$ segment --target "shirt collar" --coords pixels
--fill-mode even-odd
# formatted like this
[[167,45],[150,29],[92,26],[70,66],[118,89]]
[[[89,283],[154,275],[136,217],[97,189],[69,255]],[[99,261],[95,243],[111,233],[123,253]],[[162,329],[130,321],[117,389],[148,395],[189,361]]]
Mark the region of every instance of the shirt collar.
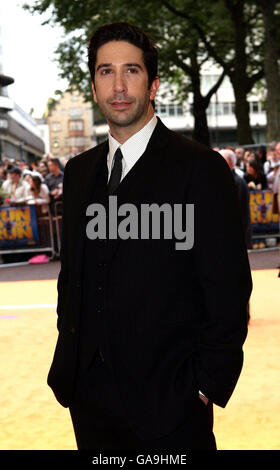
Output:
[[139,131],[133,135],[125,142],[121,144],[109,133],[109,151],[107,160],[109,169],[111,169],[111,167],[114,155],[118,147],[121,149],[126,170],[126,172],[129,171],[139,158],[144,152],[146,148],[150,138],[156,126],[157,122],[157,117],[153,115],[152,119]]

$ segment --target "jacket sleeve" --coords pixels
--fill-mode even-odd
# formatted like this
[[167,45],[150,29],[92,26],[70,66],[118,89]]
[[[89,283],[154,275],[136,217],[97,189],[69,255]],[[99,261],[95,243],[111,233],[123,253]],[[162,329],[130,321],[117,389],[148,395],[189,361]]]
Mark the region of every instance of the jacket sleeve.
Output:
[[243,352],[242,347],[247,334],[247,309],[252,287],[251,275],[242,226],[241,216],[236,188],[233,176],[227,164],[221,156],[209,150],[196,158],[193,171],[192,180],[191,198],[194,205],[194,255],[195,277],[198,293],[198,327],[199,345],[194,357],[194,373],[198,388],[212,401],[218,405],[224,407],[232,394],[241,371],[243,362]]
[[67,287],[69,276],[67,258],[67,242],[68,234],[67,211],[67,197],[69,189],[68,184],[69,160],[66,164],[65,167],[63,185],[62,203],[63,207],[62,212],[62,227],[61,238],[60,259],[61,265],[57,283],[57,291],[58,295],[57,302],[57,309],[56,309],[58,317],[57,320],[57,327],[59,331],[64,309],[65,304]]

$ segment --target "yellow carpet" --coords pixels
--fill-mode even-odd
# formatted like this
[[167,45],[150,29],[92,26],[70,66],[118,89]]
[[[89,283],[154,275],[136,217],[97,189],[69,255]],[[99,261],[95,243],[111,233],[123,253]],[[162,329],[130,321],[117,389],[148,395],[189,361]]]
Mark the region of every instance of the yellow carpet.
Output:
[[[56,280],[45,280],[43,281],[31,281],[5,282],[0,284],[0,420],[1,424],[0,443],[0,450],[38,450],[77,449],[69,412],[58,404],[46,382],[46,378],[52,358],[57,336],[55,307],[51,304],[56,305]],[[280,311],[279,291],[280,281],[277,270],[252,271],[254,288],[251,300],[251,320],[248,336],[244,347],[245,355],[244,366],[236,389],[226,408],[214,407],[215,418],[214,429],[218,448],[227,450],[246,449],[256,449],[269,450],[280,449]],[[35,308],[17,308],[29,304],[38,306]],[[8,305],[13,308],[2,307]]]

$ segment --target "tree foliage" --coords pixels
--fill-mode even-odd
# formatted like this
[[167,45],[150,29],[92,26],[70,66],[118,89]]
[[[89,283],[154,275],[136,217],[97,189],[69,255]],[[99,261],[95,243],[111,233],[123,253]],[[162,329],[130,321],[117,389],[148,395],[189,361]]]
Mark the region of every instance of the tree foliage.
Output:
[[[264,47],[265,30],[261,0],[184,0],[51,0],[38,0],[31,6],[24,6],[32,13],[42,14],[47,12],[50,18],[44,22],[61,25],[66,33],[65,41],[59,45],[56,51],[56,57],[60,66],[61,77],[68,79],[70,85],[76,88],[85,95],[87,99],[91,99],[91,91],[89,74],[87,68],[87,44],[92,33],[101,25],[116,21],[127,21],[138,25],[152,36],[159,48],[159,72],[163,82],[168,83],[177,101],[183,101],[192,92],[194,104],[194,113],[197,124],[202,123],[203,119],[207,122],[205,113],[211,97],[216,91],[225,74],[231,81],[235,95],[235,105],[238,128],[238,139],[240,144],[252,142],[252,137],[249,118],[248,96],[264,76]],[[206,96],[202,95],[200,81],[201,69],[207,60],[221,67],[221,79]],[[204,124],[204,130],[198,130],[197,138],[207,143]],[[276,21],[279,25],[279,13],[276,7]],[[279,6],[279,2],[275,1],[275,7]]]

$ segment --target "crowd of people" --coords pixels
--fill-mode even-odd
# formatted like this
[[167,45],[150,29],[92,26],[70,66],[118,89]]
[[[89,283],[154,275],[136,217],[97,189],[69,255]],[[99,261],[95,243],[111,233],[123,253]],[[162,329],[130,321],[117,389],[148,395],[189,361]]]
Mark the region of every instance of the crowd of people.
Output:
[[231,152],[231,157],[234,162],[234,170],[237,175],[244,179],[247,185],[249,190],[260,190],[271,189],[275,194],[278,193],[280,169],[280,142],[271,143],[267,148],[265,146],[261,146],[254,150],[247,150],[241,147],[236,148],[228,146],[224,149],[215,148],[216,151],[223,153],[226,149],[228,156]]
[[[40,209],[39,213],[43,215],[50,210],[53,214],[55,202],[62,200],[64,168],[68,158],[58,159],[47,153],[37,164],[10,159],[5,156],[0,163],[0,201],[6,205],[36,204]],[[279,214],[280,210],[280,142],[276,142],[267,147],[261,146],[255,150],[228,146],[222,149],[213,148],[224,157],[233,173],[236,184],[241,205],[242,217],[248,248],[251,247],[249,192],[253,190],[272,190],[274,195],[273,204],[273,212]]]
[[10,205],[34,204],[41,209],[37,212],[43,214],[47,213],[50,207],[51,212],[56,201],[62,200],[63,184],[64,169],[67,159],[59,159],[54,157],[50,154],[46,154],[37,164],[33,163],[29,163],[4,157],[0,164],[0,182],[1,202],[6,205]]
[[[233,148],[229,146],[223,149],[215,148],[225,159],[233,173],[234,178],[237,188],[241,209],[243,226],[247,245],[248,248],[252,248],[252,234],[251,232],[249,194],[251,190],[271,190],[273,193],[273,203],[272,212],[275,214],[280,214],[280,142],[271,143],[268,147],[261,146],[255,150],[247,150],[242,147]],[[263,247],[264,245],[262,241],[258,247]]]

